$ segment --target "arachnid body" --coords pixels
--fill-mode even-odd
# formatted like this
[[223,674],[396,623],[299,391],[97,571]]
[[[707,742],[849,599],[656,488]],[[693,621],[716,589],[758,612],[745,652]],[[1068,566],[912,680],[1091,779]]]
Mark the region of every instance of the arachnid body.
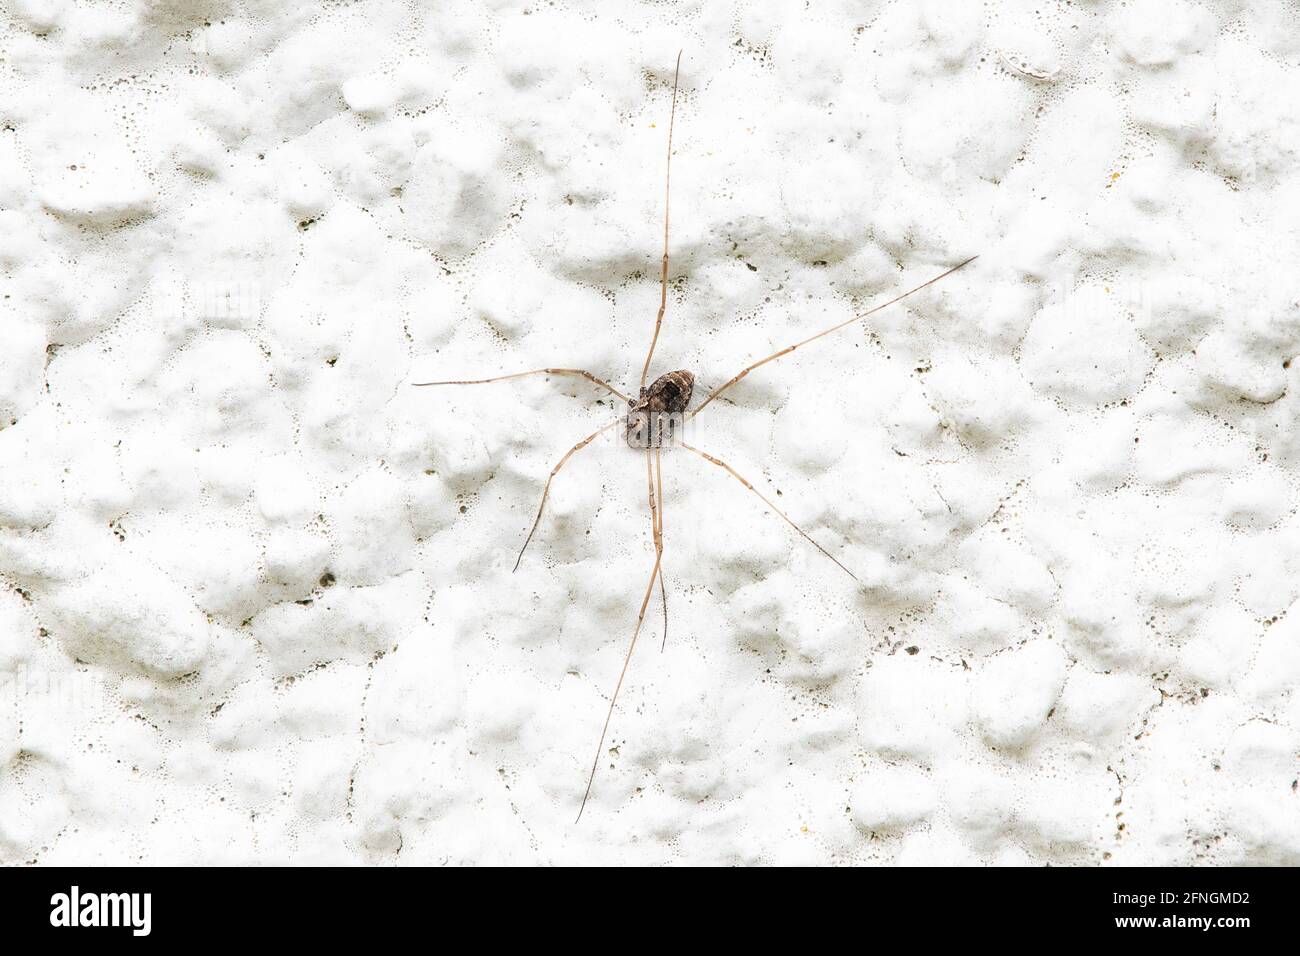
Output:
[[663,448],[676,446],[726,471],[800,535],[857,582],[858,577],[803,530],[752,483],[724,461],[682,441],[683,426],[750,373],[822,337],[857,322],[945,278],[978,257],[972,256],[938,275],[861,314],[805,338],[755,362],[710,392],[692,411],[690,407],[696,378],[687,370],[669,371],[646,384],[666,310],[669,262],[669,211],[672,141],[681,57],[679,52],[674,79],[667,148],[663,250],[660,279],[660,301],[650,344],[642,369],[637,398],[631,398],[588,370],[550,367],[473,380],[454,380],[414,383],[421,386],[489,384],[533,375],[559,375],[583,378],[625,402],[628,410],[625,419],[615,419],[578,442],[563,455],[547,477],[538,510],[514,565],[516,571],[544,515],[552,481],[571,458],[622,421],[628,446],[645,452],[648,500],[655,559],[640,605],[634,630],[610,702],[578,815],[579,819],[589,796],[612,715],[657,581],[664,610],[664,641],[667,637],[667,595],[663,572],[664,535]]
[[648,388],[642,387],[640,399],[629,403],[629,411],[626,420],[626,438],[629,446],[635,448],[658,448],[671,443],[678,433],[693,392],[695,375],[685,369],[666,373],[655,380]]

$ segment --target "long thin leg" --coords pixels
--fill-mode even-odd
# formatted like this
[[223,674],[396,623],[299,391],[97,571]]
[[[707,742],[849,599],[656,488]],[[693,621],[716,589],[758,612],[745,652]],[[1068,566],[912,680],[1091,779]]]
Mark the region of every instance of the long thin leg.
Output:
[[696,409],[688,414],[688,419],[697,415],[723,392],[739,382],[751,372],[764,365],[792,352],[798,348],[826,335],[859,321],[896,303],[933,284],[950,275],[979,257],[972,256],[941,274],[859,315],[826,329],[770,355],[751,365],[710,393]]
[[655,467],[657,496],[659,507],[657,512],[658,532],[661,545],[663,540],[664,522],[664,504],[662,476],[661,446],[655,446]]
[[663,490],[662,475],[661,448],[656,446],[655,453],[655,465],[658,506],[657,514],[658,520],[658,553],[660,560],[659,578],[664,619],[663,638],[661,646],[661,654],[666,648],[666,642],[668,634],[668,614],[664,573],[662,565],[662,556],[664,544],[664,522],[665,502]]
[[771,501],[754,487],[751,483],[723,461],[681,441],[680,446],[724,469],[762,500],[798,533],[856,581],[860,581],[853,573],[805,532]]
[[589,444],[598,436],[618,424],[622,420],[616,419],[585,438],[570,449],[551,471],[546,482],[536,518],[520,551],[512,571],[517,571],[524,552],[531,540],[540,522],[549,493],[549,489],[555,476],[574,454]]
[[540,374],[566,375],[584,378],[605,389],[625,402],[629,401],[628,397],[604,381],[584,370],[555,368],[544,368],[478,380],[441,381],[412,383],[416,387],[452,385],[467,385],[486,384]]
[[666,594],[666,590],[662,565],[661,565],[658,577],[660,586],[661,598],[661,604],[663,611],[663,636],[661,646],[661,653],[666,650],[666,643],[668,632],[668,614]]
[[[652,460],[651,449],[647,445],[646,452],[647,480],[653,543],[657,554],[662,557],[662,488],[661,481],[657,492],[652,470]],[[658,576],[660,588],[664,630],[663,645],[666,648],[668,618],[663,570],[661,564]],[[657,447],[653,458],[656,468],[660,465]]]
[[669,264],[669,208],[672,140],[681,56],[679,51],[675,70],[667,149],[665,184],[664,237],[661,269],[661,297],[653,335],[643,368],[640,382],[641,390],[645,388],[649,369],[666,309],[667,287]]
[[618,696],[628,668],[654,587],[655,580],[660,571],[662,554],[657,551],[656,559],[640,608],[635,629],[624,660],[616,686],[612,695],[593,763],[587,786],[577,818],[575,822],[579,821],[590,794],[596,772],[600,761],[604,743]]

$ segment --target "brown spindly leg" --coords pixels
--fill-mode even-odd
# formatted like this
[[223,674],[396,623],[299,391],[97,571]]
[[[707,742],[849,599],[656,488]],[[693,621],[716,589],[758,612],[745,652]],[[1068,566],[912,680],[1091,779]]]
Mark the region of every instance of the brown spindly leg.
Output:
[[646,448],[648,495],[656,558],[649,582],[640,608],[636,625],[609,707],[578,816],[579,821],[591,791],[612,714],[635,647],[653,589],[657,577],[660,583],[661,597],[664,603],[664,640],[666,646],[667,628],[667,616],[666,597],[662,574],[663,538],[663,504],[661,452],[659,448],[653,449],[653,472],[651,449]]
[[655,452],[656,487],[658,502],[657,516],[658,520],[658,543],[657,550],[660,560],[659,577],[664,620],[663,637],[661,648],[661,654],[666,648],[666,642],[668,634],[668,614],[662,557],[664,545],[664,517],[665,507],[662,477],[661,447],[656,445]]
[[701,412],[716,398],[722,393],[745,378],[749,373],[766,364],[782,357],[815,340],[868,317],[914,294],[952,274],[979,257],[973,256],[937,276],[859,315],[824,330],[772,354],[749,366],[710,393],[698,407],[686,416],[691,419]]
[[805,532],[769,499],[760,492],[745,478],[723,461],[683,442],[679,446],[724,469],[749,490],[763,501],[779,516],[799,534],[856,581],[860,580],[845,566]]
[[681,57],[679,50],[675,71],[668,137],[666,167],[663,254],[661,262],[661,300],[659,306],[653,335],[644,364],[639,387],[644,391],[649,369],[666,309],[667,288],[669,264],[669,211],[672,141]]
[[605,389],[626,403],[631,401],[628,397],[601,379],[584,370],[557,368],[545,368],[476,380],[439,381],[412,383],[415,387],[486,384],[540,374],[559,375],[564,375],[584,378]]
[[[647,480],[653,543],[658,557],[662,559],[663,548],[662,525],[662,491],[661,482],[657,490],[652,470],[652,450],[647,446],[646,452]],[[663,614],[663,647],[666,647],[668,616],[666,600],[666,590],[661,562],[658,577],[659,581]],[[655,468],[659,469],[659,450],[656,446],[654,450],[653,460]]]
[[628,647],[616,686],[612,695],[593,763],[576,822],[580,819],[590,794],[603,749],[604,742],[620,690],[626,674],[653,591],[656,578],[660,571],[662,554],[657,550],[656,559],[640,607],[634,632]]
[[540,522],[549,493],[549,489],[553,479],[573,455],[592,442],[597,437],[620,423],[621,419],[616,419],[585,438],[572,447],[555,466],[550,473],[544,487],[543,493],[536,518],[520,551],[512,571],[517,571],[523,555],[535,532]]

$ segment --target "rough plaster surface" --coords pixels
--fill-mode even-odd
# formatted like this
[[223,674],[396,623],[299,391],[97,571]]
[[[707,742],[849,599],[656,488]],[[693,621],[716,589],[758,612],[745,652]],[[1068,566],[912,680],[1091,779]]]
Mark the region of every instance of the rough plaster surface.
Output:
[[[9,863],[319,861],[385,863],[1300,863],[1300,487],[1299,246],[1300,30],[1294,2],[490,3],[9,0],[0,39],[0,859]],[[676,449],[664,455],[670,633],[663,653],[655,598],[581,825],[572,822],[652,560],[642,457],[611,439],[584,449],[555,481],[549,514],[517,573],[509,571],[549,470],[565,449],[618,411],[588,383],[535,379],[474,389],[412,389],[413,380],[580,366],[634,390],[656,305],[663,152],[673,58],[684,48],[674,173],[672,290],[656,371],[687,367],[714,386],[753,360],[979,253],[977,263],[922,294],[759,371],[698,419],[692,442],[735,465],[864,581],[858,587],[721,471]]]

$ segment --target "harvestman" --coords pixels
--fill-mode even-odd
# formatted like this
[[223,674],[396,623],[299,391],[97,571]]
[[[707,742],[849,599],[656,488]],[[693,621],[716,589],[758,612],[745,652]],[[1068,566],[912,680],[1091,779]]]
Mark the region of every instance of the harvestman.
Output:
[[545,368],[483,379],[413,383],[418,386],[487,384],[534,375],[564,375],[584,378],[627,403],[628,418],[614,420],[576,443],[555,465],[545,483],[538,512],[512,569],[516,570],[542,518],[552,480],[571,457],[623,420],[629,446],[645,449],[649,507],[655,560],[617,683],[614,688],[579,813],[579,820],[589,797],[607,732],[657,579],[664,611],[664,641],[667,636],[666,592],[662,572],[664,507],[661,450],[664,443],[675,444],[725,470],[856,582],[857,577],[727,463],[676,438],[677,429],[709,406],[716,398],[763,365],[776,360],[817,339],[859,321],[943,279],[979,257],[972,256],[939,275],[863,313],[817,333],[753,363],[707,395],[693,411],[687,411],[694,387],[694,374],[684,369],[665,373],[645,386],[666,310],[669,262],[669,210],[672,140],[681,56],[679,51],[675,68],[667,147],[663,254],[661,265],[661,294],[653,333],[640,377],[639,396],[635,401],[585,369]]

